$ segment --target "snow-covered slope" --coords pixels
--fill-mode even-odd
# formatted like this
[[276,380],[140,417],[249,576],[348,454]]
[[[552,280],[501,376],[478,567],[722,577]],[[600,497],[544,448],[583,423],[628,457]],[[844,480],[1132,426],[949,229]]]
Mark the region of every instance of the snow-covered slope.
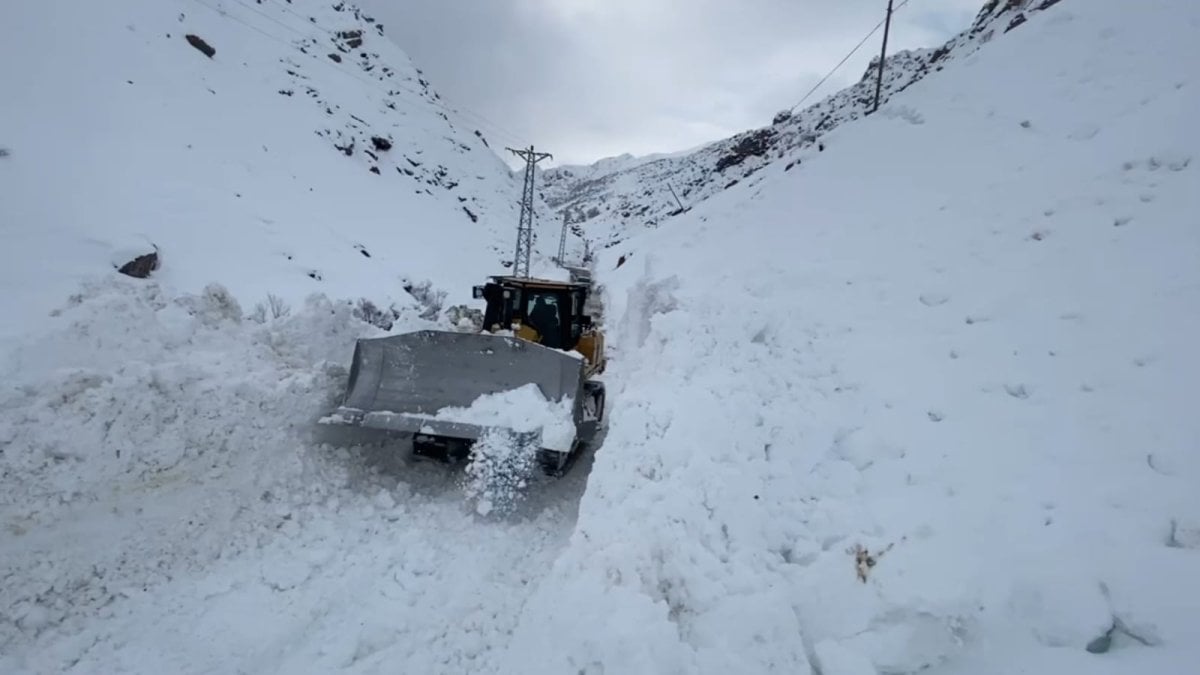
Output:
[[[1083,0],[1057,4],[1030,17],[1025,25],[892,97],[879,114],[828,132],[826,152],[787,171],[783,162],[765,166],[756,186],[738,185],[601,258],[613,348],[611,432],[596,459],[570,545],[526,607],[506,663],[512,673],[1090,673],[1193,673],[1200,662],[1200,592],[1193,577],[1200,564],[1200,436],[1194,389],[1200,378],[1200,136],[1193,121],[1200,112],[1200,7],[1192,2]],[[860,581],[853,549],[861,544],[875,561]]]
[[[521,184],[479,134],[458,120],[379,24],[345,2],[310,0],[123,0],[111,3],[48,2],[6,3],[0,14],[0,75],[5,101],[0,113],[0,222],[5,242],[0,254],[0,284],[5,290],[3,335],[26,329],[67,299],[81,279],[107,276],[134,256],[157,247],[162,261],[155,278],[181,291],[195,292],[218,280],[248,307],[272,293],[296,305],[314,291],[339,299],[365,297],[382,306],[413,303],[402,286],[430,281],[452,301],[470,299],[470,286],[512,259]],[[559,223],[550,215],[541,249],[557,252]],[[211,58],[188,42],[191,34],[216,51]]]
[[[543,195],[553,210],[569,212],[576,233],[584,233],[597,247],[610,247],[635,234],[656,226],[736,184],[759,182],[758,171],[778,163],[791,170],[812,152],[824,150],[827,134],[842,124],[869,116],[874,100],[878,60],[876,56],[856,84],[794,113],[782,110],[768,127],[751,130],[688,152],[634,157],[628,155],[604,159],[586,167],[564,166],[545,171]],[[899,51],[887,57],[881,95],[884,102],[929,74],[940,71],[950,63],[970,57],[981,46],[1016,28],[1060,0],[987,0],[970,27],[937,48]]]

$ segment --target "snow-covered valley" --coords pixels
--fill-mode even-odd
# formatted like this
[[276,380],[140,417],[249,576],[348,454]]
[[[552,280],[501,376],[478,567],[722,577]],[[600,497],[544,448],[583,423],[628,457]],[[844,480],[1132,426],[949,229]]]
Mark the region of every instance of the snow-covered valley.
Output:
[[[897,88],[876,115],[857,115],[854,91],[817,104],[845,114],[813,144],[798,138],[733,186],[719,185],[652,229],[601,218],[576,230],[603,249],[596,260],[609,348],[607,437],[563,478],[537,480],[516,512],[480,516],[464,493],[462,472],[412,459],[402,447],[317,426],[344,387],[355,338],[452,325],[451,304],[476,306],[468,289],[510,261],[520,180],[438,101],[412,65],[361,13],[344,3],[121,0],[121,13],[47,3],[7,7],[0,80],[21,104],[0,106],[0,205],[5,325],[0,338],[0,673],[811,673],[820,675],[1195,672],[1200,624],[1200,431],[1192,389],[1200,377],[1200,135],[1197,131],[1200,7],[1170,0],[988,3],[996,34],[966,33],[942,68]],[[36,70],[16,67],[51,16],[86,44],[121,57],[81,61],[66,41]],[[147,279],[127,279],[112,268],[147,240],[161,248],[163,265]],[[662,192],[666,181],[621,160],[620,190]],[[254,39],[247,23],[277,36],[310,15],[314,44]],[[374,56],[350,79],[334,71],[360,59],[340,32],[362,30]],[[386,67],[411,90],[389,98],[365,83]],[[657,160],[704,167],[721,153],[710,148]],[[557,243],[558,220],[539,202],[542,241]],[[36,84],[47,77],[91,103],[81,107]],[[405,174],[419,154],[446,176]],[[217,48],[212,60],[182,40],[188,31]],[[317,103],[277,92],[302,85],[319,91]],[[385,322],[363,313],[363,297],[387,310]],[[270,292],[291,311],[255,310]],[[362,152],[384,128],[392,149]],[[343,138],[320,135],[334,119]]]

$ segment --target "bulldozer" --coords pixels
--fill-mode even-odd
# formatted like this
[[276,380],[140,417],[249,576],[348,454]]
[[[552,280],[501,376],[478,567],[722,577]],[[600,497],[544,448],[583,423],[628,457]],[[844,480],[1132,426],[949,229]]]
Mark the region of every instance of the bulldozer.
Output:
[[571,274],[570,282],[504,275],[490,276],[486,284],[473,287],[473,296],[486,302],[482,328],[474,332],[427,330],[377,338],[362,338],[356,342],[346,390],[340,405],[320,422],[411,434],[414,455],[451,463],[468,460],[477,441],[494,426],[445,418],[438,411],[467,408],[483,396],[502,394],[533,383],[548,402],[569,401],[574,436],[565,442],[560,438],[549,448],[539,431],[500,429],[523,443],[536,444],[538,464],[548,475],[561,476],[599,432],[604,419],[605,387],[598,377],[606,367],[604,336],[588,313],[593,299],[590,275]]

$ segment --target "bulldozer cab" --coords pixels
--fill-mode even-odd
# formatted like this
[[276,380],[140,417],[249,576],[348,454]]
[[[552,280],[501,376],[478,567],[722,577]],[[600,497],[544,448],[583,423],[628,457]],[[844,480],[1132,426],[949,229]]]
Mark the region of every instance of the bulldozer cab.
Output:
[[603,366],[602,338],[593,327],[591,317],[583,312],[591,288],[587,282],[565,282],[506,276],[493,276],[488,284],[474,287],[474,297],[485,299],[484,331],[512,330],[517,337],[555,349],[581,352],[594,370]]

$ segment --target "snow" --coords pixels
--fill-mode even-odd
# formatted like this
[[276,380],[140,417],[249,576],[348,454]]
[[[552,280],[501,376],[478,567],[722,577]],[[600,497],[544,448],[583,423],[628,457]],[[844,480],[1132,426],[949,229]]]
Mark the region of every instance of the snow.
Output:
[[[610,430],[596,459],[571,542],[528,603],[506,656],[505,672],[806,672],[814,665],[826,673],[1192,672],[1199,661],[1200,598],[1190,580],[1199,559],[1173,532],[1200,513],[1194,385],[1200,378],[1200,232],[1195,228],[1198,89],[1194,71],[1200,10],[1188,3],[1147,2],[1131,14],[1123,2],[1060,2],[894,97],[880,113],[829,132],[826,150],[787,171],[776,163],[756,185],[737,185],[600,258],[610,342]],[[854,547],[883,554],[863,582],[856,577]],[[1088,650],[1107,635],[1108,653]]]
[[[470,289],[488,274],[507,273],[515,244],[520,180],[473,130],[444,104],[405,55],[348,3],[217,0],[126,0],[102,4],[49,0],[36,3],[7,3],[0,13],[0,77],[7,99],[21,104],[0,106],[1,142],[10,154],[0,159],[0,222],[5,226],[5,244],[0,251],[0,283],[6,294],[0,341],[46,328],[45,314],[85,280],[101,277],[155,245],[163,258],[156,278],[181,293],[196,293],[216,279],[249,309],[272,293],[294,306],[315,291],[336,298],[366,298],[382,308],[415,304],[403,285],[433,280],[448,304],[473,303]],[[534,271],[553,270],[544,251],[558,252],[560,221],[538,200]],[[211,60],[188,44],[185,34],[197,34],[217,50]],[[362,30],[362,48],[351,50],[337,32]],[[371,136],[391,139],[390,150],[374,149]]]
[[[449,327],[448,306],[471,301],[471,286],[506,270],[514,242],[520,179],[441,101],[404,54],[348,3],[206,0],[130,0],[96,5],[51,1],[0,8],[0,77],[7,104],[0,106],[0,231],[0,579],[0,673],[83,672],[376,671],[399,662],[422,672],[488,671],[514,623],[525,594],[570,534],[586,471],[531,494],[513,512],[483,522],[465,502],[458,474],[412,462],[407,446],[371,438],[333,437],[315,422],[336,405],[357,338],[386,334],[361,318],[368,300],[394,332]],[[549,274],[545,250],[557,250],[559,225],[539,199],[533,272]],[[146,281],[125,278],[115,268],[156,249],[162,265]],[[350,55],[335,32],[362,29],[365,48]],[[217,49],[211,60],[184,41],[184,34],[198,34]],[[371,135],[391,138],[391,150],[372,149]],[[337,65],[325,53],[345,54]]]
[[[549,563],[571,529],[582,474],[526,496],[513,512],[482,524],[472,516],[455,474],[414,462],[394,444],[326,444],[313,423],[340,394],[354,340],[383,332],[354,318],[352,306],[315,295],[285,318],[258,323],[245,317],[217,286],[198,296],[169,298],[154,284],[116,277],[86,290],[60,314],[59,330],[8,355],[0,374],[10,385],[0,395],[0,473],[5,487],[0,512],[5,531],[4,586],[0,598],[0,672],[208,672],[244,668],[310,672],[340,670],[371,672],[400,661],[426,672],[485,670],[513,625],[525,589]],[[422,320],[408,316],[404,328],[420,329]]]
[[[659,226],[704,201],[739,184],[758,185],[766,175],[762,170],[773,165],[789,170],[817,157],[830,144],[829,133],[840,126],[870,116],[875,100],[878,69],[877,58],[867,66],[857,83],[799,110],[781,110],[768,125],[686,151],[634,158],[629,155],[602,159],[588,166],[566,166],[549,169],[544,174],[546,200],[555,210],[567,210],[595,248],[619,246],[632,235]],[[970,58],[978,49],[1011,30],[1022,30],[1029,19],[1052,7],[1058,0],[985,2],[969,27],[937,47],[889,52],[879,89],[880,101],[887,102],[923,78],[935,74],[952,63]],[[878,114],[898,116],[920,124],[920,115],[904,106],[886,106]]]
[[536,384],[530,383],[511,390],[478,396],[468,407],[446,407],[439,410],[431,419],[477,425],[483,427],[497,427],[524,434],[536,432],[540,437],[540,444],[543,448],[565,452],[570,450],[576,433],[573,416],[574,398],[566,395],[560,400],[548,399]]
[[[765,161],[751,180],[714,192],[654,231],[634,231],[598,260],[609,355],[605,443],[561,479],[538,481],[414,462],[401,442],[317,424],[342,393],[355,339],[450,325],[437,303],[454,304],[508,255],[516,181],[439,104],[400,51],[375,37],[366,17],[319,2],[254,5],[282,22],[311,12],[322,47],[312,58],[245,28],[249,4],[211,0],[227,17],[190,2],[125,0],[102,11],[55,2],[5,6],[0,81],[16,105],[0,107],[8,156],[0,157],[1,286],[0,377],[0,672],[717,673],[1192,673],[1199,660],[1200,597],[1192,582],[1200,553],[1200,424],[1193,411],[1200,366],[1200,275],[1196,47],[1200,7],[1168,0],[1056,2],[1005,34],[1003,29],[891,98],[876,116],[846,117],[793,167]],[[389,63],[407,92],[386,100],[315,61],[347,26],[362,26],[381,56],[368,80]],[[445,414],[543,429],[555,406],[527,387]],[[377,161],[412,191],[380,184],[366,155],[332,149],[355,132],[349,110],[397,143]],[[118,276],[111,266],[150,245],[163,253],[163,267],[145,281]],[[394,310],[388,329],[363,321],[361,298]],[[398,177],[416,151],[448,172]],[[179,40],[186,28],[217,47],[212,61]],[[461,212],[460,196],[488,213],[475,224]],[[307,81],[334,113],[302,98]],[[272,292],[284,306],[254,310]]]

